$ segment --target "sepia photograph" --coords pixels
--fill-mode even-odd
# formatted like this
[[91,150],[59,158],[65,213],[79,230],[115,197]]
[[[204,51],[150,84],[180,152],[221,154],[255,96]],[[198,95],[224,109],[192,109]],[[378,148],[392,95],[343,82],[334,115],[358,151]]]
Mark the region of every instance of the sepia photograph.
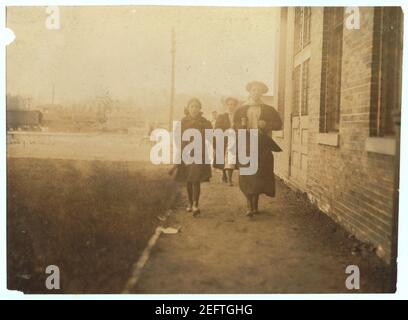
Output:
[[[7,289],[26,294],[226,294],[396,293],[397,272],[403,37],[403,10],[399,7],[315,7],[234,7],[139,5],[96,5],[92,6],[6,6],[6,26],[16,37],[6,48],[6,55],[7,237]],[[165,305],[156,314],[167,313]]]

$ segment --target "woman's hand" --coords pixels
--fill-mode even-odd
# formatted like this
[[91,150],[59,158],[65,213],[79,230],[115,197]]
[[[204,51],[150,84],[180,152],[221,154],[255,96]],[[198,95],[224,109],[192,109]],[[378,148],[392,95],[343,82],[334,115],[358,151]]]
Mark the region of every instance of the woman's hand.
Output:
[[266,121],[262,120],[259,120],[258,123],[258,128],[263,129],[266,127]]

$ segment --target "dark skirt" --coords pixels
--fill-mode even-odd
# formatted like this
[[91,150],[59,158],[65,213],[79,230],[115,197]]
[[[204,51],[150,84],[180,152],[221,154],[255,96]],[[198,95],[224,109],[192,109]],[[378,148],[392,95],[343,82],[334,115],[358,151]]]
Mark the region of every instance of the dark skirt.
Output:
[[258,140],[258,169],[256,173],[252,175],[239,175],[239,186],[241,191],[246,195],[264,194],[271,197],[275,197],[275,186],[274,163],[274,159],[272,151],[272,147],[274,143],[270,137],[266,135],[259,135]]
[[179,182],[206,182],[210,180],[211,176],[211,165],[207,164],[196,164],[182,164],[178,166],[176,171],[175,180]]

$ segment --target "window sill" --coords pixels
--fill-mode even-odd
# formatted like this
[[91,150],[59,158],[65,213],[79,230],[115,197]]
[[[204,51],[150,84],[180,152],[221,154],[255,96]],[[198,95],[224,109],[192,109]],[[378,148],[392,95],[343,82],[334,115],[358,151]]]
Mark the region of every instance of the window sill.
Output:
[[365,142],[365,150],[368,152],[377,153],[387,155],[395,155],[396,151],[396,142],[395,138],[391,137],[368,137]]
[[337,133],[318,133],[317,138],[317,143],[323,145],[333,146],[338,147],[339,143],[339,134]]

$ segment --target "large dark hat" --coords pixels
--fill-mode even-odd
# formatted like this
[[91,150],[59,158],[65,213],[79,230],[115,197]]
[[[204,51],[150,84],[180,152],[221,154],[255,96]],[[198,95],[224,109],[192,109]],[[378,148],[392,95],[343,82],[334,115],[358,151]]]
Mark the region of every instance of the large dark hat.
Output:
[[260,88],[260,92],[263,94],[267,93],[269,89],[265,83],[257,81],[252,81],[246,85],[246,90],[249,92],[253,86],[256,86]]

